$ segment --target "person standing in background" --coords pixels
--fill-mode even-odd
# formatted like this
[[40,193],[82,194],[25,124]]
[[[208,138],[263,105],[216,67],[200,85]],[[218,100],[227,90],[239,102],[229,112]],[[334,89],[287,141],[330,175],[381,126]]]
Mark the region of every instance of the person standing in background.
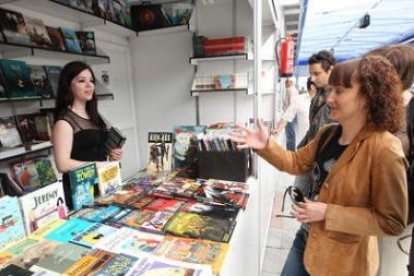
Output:
[[68,172],[73,169],[89,162],[117,161],[121,159],[123,153],[121,148],[117,148],[107,152],[105,147],[106,133],[108,127],[101,116],[98,111],[97,97],[95,91],[95,77],[91,68],[85,63],[78,61],[74,61],[65,65],[60,74],[58,86],[58,92],[56,100],[55,121],[52,138],[53,142],[53,148],[56,165],[59,171],[63,173],[63,184],[66,202],[69,209],[72,209],[71,189]]
[[[309,127],[309,115],[310,105],[312,98],[316,95],[317,91],[316,86],[312,82],[310,76],[307,81],[307,92],[298,95],[293,97],[291,103],[285,112],[281,116],[281,118],[276,125],[276,127],[272,133],[273,134],[279,134],[286,127],[287,123],[292,122],[296,117],[296,121],[295,135],[297,143],[303,138],[305,134]],[[296,150],[296,144],[295,147]]]
[[[295,150],[296,148],[296,141],[298,138],[295,131],[297,123],[297,119],[296,115],[287,122],[285,127],[286,143],[286,148],[289,150]],[[292,80],[288,79],[286,79],[285,84],[286,92],[285,96],[283,100],[283,104],[282,109],[284,113],[292,106],[293,100],[299,94]]]

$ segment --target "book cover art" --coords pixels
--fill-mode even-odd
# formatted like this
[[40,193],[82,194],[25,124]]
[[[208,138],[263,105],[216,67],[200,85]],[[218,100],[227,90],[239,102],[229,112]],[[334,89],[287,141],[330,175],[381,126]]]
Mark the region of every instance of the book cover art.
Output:
[[58,83],[60,75],[61,70],[62,68],[58,66],[44,66],[47,76],[47,80],[48,80],[53,92],[54,97],[58,96],[57,95],[58,89]]
[[87,54],[96,55],[96,49],[94,32],[90,31],[76,31],[76,35],[80,45],[81,50],[83,54]]
[[0,276],[27,276],[32,275],[35,273],[31,271],[18,266],[13,264],[10,264],[0,270]]
[[0,250],[24,238],[26,234],[24,226],[24,222],[17,197],[3,196],[5,197],[0,198]]
[[46,29],[51,40],[51,47],[57,50],[65,51],[66,49],[65,44],[65,40],[59,28],[52,27],[50,26],[46,26]]
[[49,82],[45,71],[43,66],[35,65],[28,65],[30,73],[30,77],[37,95],[39,95],[43,98],[53,98],[53,92]]
[[33,265],[37,265],[36,264],[56,250],[57,247],[61,245],[61,243],[54,241],[44,240],[37,243],[20,254],[14,257],[10,262],[10,263],[21,267],[26,269],[30,269]]
[[175,199],[161,198],[157,198],[154,200],[148,205],[144,208],[155,211],[163,211],[175,213],[185,202],[181,200]]
[[109,218],[105,221],[105,225],[106,224],[113,227],[120,228],[124,226],[122,219],[126,217],[131,214],[134,210],[135,209],[123,208],[120,212]]
[[237,215],[240,209],[236,207],[228,206],[212,205],[199,202],[195,200],[189,200],[180,210],[180,211],[193,213],[214,217],[229,218],[236,219]]
[[231,219],[227,219],[206,216],[200,215],[193,213],[177,212],[173,218],[169,221],[165,228],[165,231],[174,235],[192,238],[206,239],[208,240],[220,242],[229,242],[233,229],[235,225],[235,220]]
[[114,258],[117,257],[115,253],[105,251],[99,249],[95,249],[88,254],[82,258],[63,273],[64,275],[73,276],[80,276],[93,275],[99,271],[108,263]]
[[153,190],[153,194],[157,196],[178,197],[191,198],[194,193],[201,185],[199,181],[194,179],[179,177],[175,177],[175,178],[168,180],[162,182],[158,187]]
[[24,19],[26,24],[26,28],[31,40],[32,44],[37,46],[44,47],[51,47],[52,43],[43,20],[24,15]]
[[95,206],[84,208],[83,208],[71,216],[72,217],[76,217],[87,220],[93,222],[97,222],[102,223],[118,214],[122,211],[122,208],[117,206],[111,205],[109,206]]
[[58,180],[51,161],[49,158],[40,158],[35,161],[35,165],[38,173],[39,181],[41,186],[45,186],[51,183],[57,182]]
[[23,144],[24,143],[29,143],[37,141],[40,141],[39,136],[37,132],[35,120],[35,117],[39,114],[20,114],[16,116],[17,126],[20,132]]
[[77,53],[82,53],[82,52],[79,41],[76,35],[76,31],[72,29],[66,28],[60,28],[61,31],[64,38],[66,50],[70,52]]
[[152,202],[155,198],[153,196],[147,195],[143,195],[145,196],[137,195],[139,196],[135,196],[129,199],[126,203],[127,206],[132,207],[138,209],[142,209]]
[[147,168],[148,173],[163,171],[170,171],[172,167],[172,133],[168,132],[148,132],[148,151],[149,156]]
[[25,159],[20,162],[12,164],[12,171],[14,172],[15,178],[20,185],[22,188],[23,186],[23,191],[32,191],[34,187],[35,188],[40,186],[39,176],[36,168],[35,161],[32,159]]
[[82,246],[89,248],[95,248],[96,244],[98,244],[103,238],[116,234],[117,230],[116,228],[102,224],[98,223],[95,223],[90,227],[74,237],[69,241],[76,244]]
[[55,250],[50,254],[37,263],[37,267],[52,271],[61,274],[69,268],[84,256],[90,252],[90,250],[84,247],[68,243],[64,243],[66,244],[61,244],[55,248]]
[[94,223],[86,221],[81,219],[74,218],[69,220],[68,220],[64,223],[58,227],[46,234],[46,238],[50,240],[53,240],[64,243],[67,243],[75,237],[77,236],[94,225]]
[[99,189],[100,195],[104,195],[115,191],[122,186],[121,174],[119,164],[119,162],[108,162],[104,164],[106,165],[99,166],[97,167],[97,171],[99,179],[98,185]]
[[12,98],[33,97],[37,97],[39,96],[36,92],[30,77],[30,72],[28,67],[26,63],[22,61],[2,59],[0,59],[0,68],[3,75],[4,84],[9,92],[9,97]]
[[215,179],[208,179],[205,184],[214,188],[214,189],[223,190],[240,193],[249,193],[249,186],[247,183],[243,182],[230,181]]
[[[59,218],[64,219],[66,216],[66,206],[62,182],[56,182],[24,195],[19,199],[25,223],[26,232],[29,234],[41,227],[46,225]],[[64,208],[63,212],[59,209]]]
[[39,242],[38,240],[34,240],[29,238],[24,238],[6,249],[4,252],[10,253],[13,257],[14,256],[18,255],[24,252],[29,248],[33,246]]
[[173,212],[169,212],[157,211],[152,218],[144,222],[140,227],[141,230],[159,234],[163,234],[165,225],[167,224],[170,219],[174,214]]
[[167,27],[169,26],[169,19],[163,10],[162,6],[159,4],[148,4],[144,5],[135,5],[131,6],[131,15],[133,27],[136,31],[141,31],[160,28]]
[[108,20],[114,21],[115,19],[112,1],[108,0],[97,0],[99,9],[99,15],[103,18],[104,18]]
[[28,34],[25,22],[21,13],[9,10],[4,9],[0,9],[0,25],[5,38],[7,43],[13,43],[27,45],[31,45],[32,43],[29,34]]
[[138,260],[138,258],[132,256],[121,254],[116,256],[105,265],[99,272],[94,275],[99,276],[121,276],[125,275],[128,271]]
[[200,264],[207,264],[212,265],[214,272],[219,273],[223,264],[227,252],[229,248],[228,244],[197,239],[193,239],[170,236],[166,236],[158,248],[154,251],[154,255],[177,261]]
[[73,208],[75,211],[80,209],[83,205],[87,205],[93,203],[95,191],[95,187],[98,183],[98,178],[96,170],[96,167],[94,163],[91,163],[84,165],[70,171],[69,174],[72,196]]
[[132,212],[127,216],[122,219],[122,223],[126,226],[128,226],[132,228],[139,229],[141,225],[147,221],[151,220],[154,216],[156,212],[148,210],[136,210]]
[[208,185],[204,185],[198,189],[194,194],[194,198],[201,202],[214,205],[230,206],[239,207],[245,209],[249,198],[249,194],[245,193],[232,192],[232,191],[217,189]]
[[160,275],[189,276],[213,276],[212,272],[210,268],[206,266],[186,263],[163,259],[155,258],[151,256],[145,256],[135,263],[135,264],[125,276],[140,275]]
[[198,146],[190,141],[196,141],[198,136],[204,133],[205,126],[178,126],[174,128],[174,145],[173,156],[174,168],[181,168],[189,166],[195,162],[197,147]]
[[45,239],[45,236],[60,226],[66,222],[66,220],[61,219],[57,219],[39,228],[30,234],[28,235],[28,239],[35,240],[39,241]]
[[13,117],[0,117],[0,143],[1,147],[14,147],[22,144],[22,142],[19,133],[17,129],[17,126]]
[[129,7],[126,0],[121,0],[119,1],[113,1],[113,5],[115,21],[122,25],[129,27],[131,27],[131,20],[129,11]]

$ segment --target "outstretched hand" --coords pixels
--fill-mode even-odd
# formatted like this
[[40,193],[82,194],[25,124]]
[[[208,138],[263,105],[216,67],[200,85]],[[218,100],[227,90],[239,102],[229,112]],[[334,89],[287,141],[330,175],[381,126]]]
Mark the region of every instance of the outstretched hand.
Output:
[[257,126],[258,126],[257,130],[249,129],[241,125],[237,124],[236,127],[238,129],[229,134],[231,140],[237,143],[237,148],[240,149],[253,148],[251,149],[259,150],[263,149],[267,144],[269,139],[269,135],[267,130],[262,121],[263,120],[257,120]]

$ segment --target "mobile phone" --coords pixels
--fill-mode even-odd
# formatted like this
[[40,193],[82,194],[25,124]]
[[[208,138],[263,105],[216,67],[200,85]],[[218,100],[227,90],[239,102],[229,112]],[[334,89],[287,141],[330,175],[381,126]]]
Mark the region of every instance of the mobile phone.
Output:
[[296,204],[300,202],[305,202],[305,197],[301,191],[297,187],[291,186],[289,187],[288,188],[288,192],[293,203]]

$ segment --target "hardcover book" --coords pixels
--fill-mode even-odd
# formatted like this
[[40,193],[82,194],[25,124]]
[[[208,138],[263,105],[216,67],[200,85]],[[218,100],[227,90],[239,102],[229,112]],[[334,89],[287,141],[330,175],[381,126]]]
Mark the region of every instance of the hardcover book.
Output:
[[24,19],[26,24],[26,28],[31,40],[32,44],[37,46],[44,47],[51,47],[52,43],[44,23],[41,19],[34,18],[26,15],[24,15]]
[[9,10],[4,9],[0,9],[0,25],[5,38],[7,43],[13,43],[27,45],[31,45],[32,43],[29,35],[27,31],[25,22],[21,13]]
[[228,244],[197,239],[192,239],[169,236],[166,236],[159,246],[154,252],[154,255],[177,261],[200,264],[207,264],[212,266],[215,273],[219,274],[227,252],[229,248]]
[[35,97],[39,96],[36,92],[32,83],[30,76],[30,72],[28,67],[25,62],[21,61],[14,60],[0,59],[0,68],[3,75],[4,85],[8,88],[6,88],[9,93],[10,98]]
[[47,76],[47,80],[48,80],[53,92],[54,97],[56,97],[58,90],[58,83],[60,75],[61,70],[62,68],[58,66],[44,66]]
[[71,187],[72,195],[73,209],[76,211],[80,209],[83,205],[87,205],[93,203],[95,191],[95,187],[98,183],[98,176],[96,171],[96,167],[94,163],[90,163],[74,169],[69,172],[70,183]]
[[119,162],[107,162],[103,165],[101,165],[97,166],[97,171],[99,179],[98,188],[99,186],[99,191],[100,195],[104,195],[115,191],[122,186],[121,174],[119,164]]
[[20,209],[17,197],[14,197],[5,196],[0,199],[0,233],[1,231],[0,240],[0,250],[4,249],[5,247],[9,246],[25,237],[25,230],[23,218]]
[[60,28],[61,31],[64,38],[65,43],[65,47],[67,51],[75,53],[82,53],[82,52],[79,41],[76,35],[76,31],[72,29],[66,28]]
[[173,234],[173,235],[198,239],[205,239],[213,241],[222,242],[229,242],[234,227],[236,222],[234,219],[226,219],[214,217],[200,215],[193,213],[177,212],[173,218],[168,223],[165,228],[166,232]]
[[35,65],[28,65],[30,73],[30,77],[37,95],[39,95],[43,98],[47,99],[48,98],[53,98],[54,96],[53,92],[47,77],[46,71],[45,71],[43,66]]
[[29,234],[41,227],[46,225],[59,218],[66,218],[67,209],[66,206],[62,182],[56,182],[51,184],[20,197],[20,203],[25,223],[26,233]]
[[46,26],[46,29],[51,40],[52,45],[50,46],[53,48],[57,50],[65,51],[66,49],[65,44],[65,40],[59,28],[52,27],[50,26]]
[[96,49],[94,32],[90,31],[76,31],[76,35],[80,45],[81,50],[83,54],[87,54],[96,55]]
[[149,159],[148,163],[147,168],[148,173],[163,171],[170,171],[172,167],[172,140],[173,134],[169,132],[148,132],[148,145]]

